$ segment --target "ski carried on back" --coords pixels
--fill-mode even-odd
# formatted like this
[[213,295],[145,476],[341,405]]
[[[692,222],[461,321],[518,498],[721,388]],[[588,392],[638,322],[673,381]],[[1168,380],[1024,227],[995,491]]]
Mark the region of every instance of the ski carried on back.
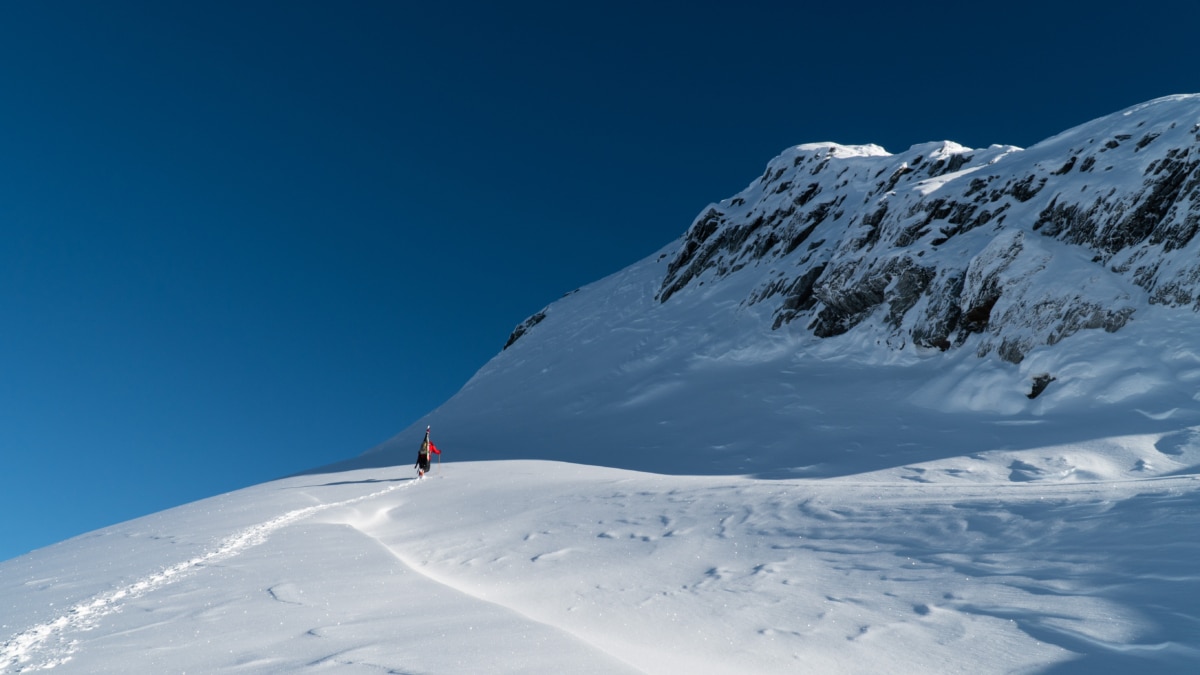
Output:
[[432,442],[430,438],[431,429],[427,426],[424,438],[420,446],[415,467],[418,472],[418,479],[422,479],[431,470],[430,463],[430,454],[438,455],[438,460],[439,466],[441,452]]

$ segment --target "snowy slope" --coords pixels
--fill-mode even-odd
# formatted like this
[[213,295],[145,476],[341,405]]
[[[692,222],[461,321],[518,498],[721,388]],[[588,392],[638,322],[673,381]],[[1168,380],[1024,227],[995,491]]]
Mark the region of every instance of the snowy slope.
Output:
[[[136,672],[1057,673],[1196,672],[1200,658],[1200,316],[1194,311],[1195,137],[1200,99],[1168,97],[1083,125],[1025,151],[1005,145],[977,151],[950,143],[926,144],[894,156],[875,146],[803,145],[788,150],[744,191],[704,211],[680,240],[620,272],[566,295],[520,326],[507,346],[451,399],[390,441],[340,465],[235,492],[101,530],[0,564],[0,672]],[[411,464],[426,423],[445,454],[433,478],[414,482]]]
[[[7,672],[125,673],[130,672],[593,672],[602,673],[889,672],[1193,672],[1200,655],[1197,627],[1200,581],[1194,566],[1200,546],[1200,483],[1195,475],[1136,480],[1115,479],[1094,463],[1089,478],[1009,480],[1006,466],[1034,465],[1038,454],[972,457],[856,479],[769,481],[732,477],[674,477],[539,461],[444,464],[434,477],[418,483],[402,468],[297,477],[259,486],[96,532],[0,565],[0,595],[8,639],[0,650],[0,668]],[[1121,460],[1154,453],[1150,438],[1129,438],[1050,452]],[[973,480],[944,480],[975,471]]]
[[[1114,433],[1165,432],[1196,422],[1197,316],[1190,298],[1200,297],[1200,240],[1192,237],[1200,227],[1200,95],[1163,98],[1086,124],[1025,150],[1004,145],[976,151],[949,142],[920,145],[894,156],[875,146],[800,145],[772,160],[761,178],[736,195],[703,211],[682,239],[624,270],[561,298],[519,327],[509,345],[449,401],[394,439],[346,466],[384,465],[409,461],[413,433],[432,423],[461,459],[546,458],[669,473],[834,476],[977,450],[1074,442],[1091,438],[1097,427]],[[1153,391],[1153,406],[1136,413],[1129,401]],[[1029,398],[1039,380],[1050,384],[1035,398]]]

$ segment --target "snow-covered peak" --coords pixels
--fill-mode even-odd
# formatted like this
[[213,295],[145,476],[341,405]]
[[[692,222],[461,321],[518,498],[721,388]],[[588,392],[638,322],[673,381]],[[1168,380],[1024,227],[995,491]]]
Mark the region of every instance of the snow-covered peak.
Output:
[[[676,251],[658,295],[666,303],[701,280],[754,276],[756,288],[744,299],[745,304],[774,303],[774,328],[802,321],[817,336],[828,337],[882,321],[889,346],[946,349],[963,345],[970,334],[982,333],[981,355],[994,350],[1016,363],[1037,346],[1051,344],[1084,327],[1120,328],[1140,301],[1184,306],[1196,302],[1200,266],[1193,262],[1200,193],[1196,152],[1200,98],[1184,96],[1166,98],[1091,122],[1024,150],[999,144],[977,151],[949,141],[919,144],[900,154],[788,152],[775,159],[757,183],[699,215]],[[1083,251],[1078,257],[1100,274],[1114,273],[1131,287],[1117,307],[1107,297],[1089,298],[1086,289],[1070,289],[1041,320],[1031,321],[1029,312],[1013,312],[1016,323],[995,322],[987,313],[1000,294],[988,292],[976,306],[962,282],[973,258],[990,248],[992,239],[1010,229],[1045,235]],[[1004,299],[1026,306],[1010,293]],[[760,273],[767,262],[777,271]]]
[[[964,412],[1039,424],[994,428],[989,447],[1025,446],[1060,423],[1068,440],[1096,405],[1174,391],[1152,415],[1191,406],[1190,359],[1200,288],[1200,147],[1200,97],[1169,97],[1085,124],[1025,150],[1001,143],[977,150],[947,141],[918,144],[897,155],[872,145],[804,144],[785,149],[747,188],[702,210],[682,236],[654,255],[547,306],[515,330],[509,345],[446,404],[416,424],[443,423],[473,458],[516,456],[561,459],[666,472],[838,475],[863,469],[848,454],[845,434],[823,431],[844,426],[870,437],[894,422],[874,419],[871,410],[886,409],[914,422],[908,431],[891,431],[898,448],[927,446],[917,426],[977,434],[977,421]],[[357,460],[364,464],[394,462],[409,449],[398,439]],[[1159,422],[1122,418],[1122,423],[1139,429]],[[892,462],[907,461],[908,450],[892,449]],[[1119,358],[1096,358],[1109,349]]]
[[792,148],[792,153],[796,155],[818,155],[838,158],[884,156],[891,155],[885,149],[876,144],[856,145],[846,145],[830,142],[810,143],[797,145]]
[[972,148],[967,147],[952,141],[945,140],[940,141],[921,143],[912,145],[904,154],[921,156],[935,159],[941,159],[972,152]]

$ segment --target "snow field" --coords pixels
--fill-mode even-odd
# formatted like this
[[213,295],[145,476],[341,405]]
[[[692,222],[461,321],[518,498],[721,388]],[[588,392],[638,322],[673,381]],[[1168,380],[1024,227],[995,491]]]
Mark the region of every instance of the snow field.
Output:
[[[406,467],[297,477],[269,483],[144,518],[42,550],[39,564],[21,566],[26,557],[0,565],[6,672],[312,672],[714,673],[755,672],[1125,672],[1137,666],[1156,672],[1187,672],[1200,656],[1200,577],[1193,564],[1200,554],[1200,481],[1194,473],[1093,481],[1047,473],[1021,482],[1004,476],[1012,462],[1088,454],[1085,448],[1043,449],[944,461],[840,479],[798,480],[667,476],[543,461],[447,463],[428,480],[411,481]],[[111,564],[112,589],[80,588],[70,561],[95,560],[114,539],[130,554]],[[1093,460],[1145,452],[1152,439],[1116,439]],[[199,531],[211,540],[208,557],[194,555]],[[74,597],[66,612],[31,611]],[[218,510],[229,518],[222,534]]]
[[[130,601],[176,581],[182,577],[201,568],[217,564],[267,540],[274,531],[328,508],[350,504],[387,493],[400,485],[394,485],[380,491],[339,502],[321,504],[295,509],[261,523],[237,531],[202,553],[140,577],[130,583],[97,594],[73,605],[64,613],[15,635],[0,646],[0,667],[15,667],[28,660],[28,653],[45,651],[53,655],[42,666],[53,667],[69,661],[77,642],[65,639],[63,635],[93,629],[107,616],[119,611]],[[52,586],[47,580],[35,580],[24,585],[45,588]],[[85,535],[82,539],[91,539],[93,535]]]

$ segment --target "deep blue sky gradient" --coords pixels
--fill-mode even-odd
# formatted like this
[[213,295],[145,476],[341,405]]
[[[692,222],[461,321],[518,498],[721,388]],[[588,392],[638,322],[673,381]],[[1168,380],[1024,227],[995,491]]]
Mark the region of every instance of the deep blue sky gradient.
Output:
[[976,148],[1000,142],[1026,146],[1069,127],[1160,95],[1200,91],[1194,51],[1200,8],[1190,2],[1118,2],[1087,8],[1070,3],[708,2],[503,3],[14,1],[0,9],[0,559],[157,510],[357,455],[445,401],[501,347],[514,325],[564,293],[627,266],[679,236],[704,206],[744,188],[784,147],[805,142],[877,143],[896,153],[920,142],[948,139]]

